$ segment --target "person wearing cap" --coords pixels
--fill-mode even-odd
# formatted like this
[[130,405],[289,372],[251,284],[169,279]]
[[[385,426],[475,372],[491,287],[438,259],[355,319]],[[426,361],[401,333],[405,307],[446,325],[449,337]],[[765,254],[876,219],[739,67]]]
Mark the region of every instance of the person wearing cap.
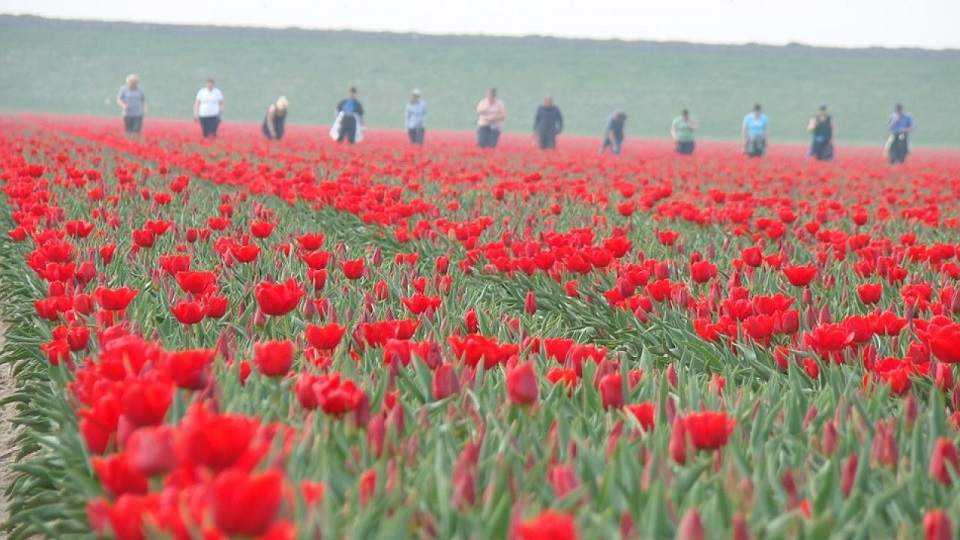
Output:
[[262,133],[270,140],[275,140],[279,141],[283,139],[285,128],[285,122],[288,110],[289,103],[285,96],[280,96],[276,102],[269,107],[265,118],[262,125]]
[[741,133],[744,143],[744,153],[749,157],[760,157],[765,153],[768,142],[769,134],[769,121],[767,115],[763,114],[761,106],[758,102],[754,107],[752,112],[747,114],[744,118],[742,124]]
[[543,104],[538,107],[535,114],[533,128],[533,132],[536,137],[540,149],[544,150],[556,148],[556,137],[562,131],[563,125],[563,119],[562,114],[559,108],[555,106],[552,97],[547,96],[544,100]]
[[680,154],[685,155],[691,155],[694,150],[694,139],[693,134],[699,128],[692,120],[688,109],[682,109],[681,114],[674,119],[671,126],[671,135],[675,143],[675,151]]
[[427,110],[426,103],[422,100],[420,90],[416,89],[412,91],[410,101],[406,104],[405,111],[405,126],[411,143],[415,145],[423,145],[425,133],[425,119],[427,115]]
[[607,120],[605,125],[603,143],[599,153],[603,154],[608,148],[612,154],[620,154],[622,150],[622,145],[624,138],[624,131],[627,115],[623,110],[617,110]]
[[477,129],[477,146],[481,148],[495,148],[498,143],[503,124],[507,114],[504,102],[497,97],[497,90],[495,87],[489,89],[485,98],[479,102],[476,111],[478,116]]
[[905,113],[902,105],[898,103],[895,107],[894,113],[889,118],[887,124],[887,128],[890,132],[885,149],[890,164],[903,163],[909,153],[908,142],[909,134],[914,130],[914,124],[912,115]]
[[120,88],[116,102],[121,109],[126,133],[134,135],[139,135],[142,129],[143,119],[147,109],[146,99],[144,90],[139,85],[139,80],[137,75],[132,74],[127,76],[125,85]]
[[809,120],[808,125],[808,131],[813,134],[813,140],[808,155],[814,157],[820,161],[826,161],[832,159],[834,154],[833,141],[835,133],[835,127],[832,118],[827,112],[827,105],[821,104],[818,108],[816,115]]
[[221,121],[221,115],[224,110],[224,97],[220,89],[216,87],[214,79],[208,78],[205,82],[205,86],[198,91],[195,101],[194,108],[194,119],[201,124],[202,134],[203,138],[216,138],[218,129]]

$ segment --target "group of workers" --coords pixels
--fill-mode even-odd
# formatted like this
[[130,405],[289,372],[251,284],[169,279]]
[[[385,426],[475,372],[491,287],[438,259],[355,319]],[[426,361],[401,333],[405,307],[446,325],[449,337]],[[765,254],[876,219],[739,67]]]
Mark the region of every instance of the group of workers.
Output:
[[[506,106],[498,96],[496,88],[490,88],[476,108],[477,120],[476,143],[479,148],[496,148],[507,116]],[[347,96],[336,105],[336,116],[330,131],[331,139],[354,144],[363,140],[364,109],[357,97],[357,87],[349,86]],[[197,93],[193,111],[194,120],[200,123],[203,138],[216,138],[221,116],[224,110],[224,96],[211,77]],[[136,75],[129,75],[118,93],[117,104],[121,107],[126,132],[140,134],[147,109],[147,99]],[[534,142],[543,150],[556,149],[558,136],[564,128],[563,115],[551,97],[546,97],[535,113],[533,125]],[[887,122],[888,138],[883,151],[891,164],[903,162],[909,152],[908,139],[914,128],[912,116],[904,112],[902,105],[897,104]],[[807,156],[823,161],[833,159],[836,129],[832,117],[828,114],[826,105],[820,105],[806,127],[813,137]],[[758,103],[744,118],[741,127],[744,154],[751,158],[765,155],[769,139],[769,120]],[[426,127],[427,107],[419,90],[413,90],[405,109],[404,124],[411,144],[424,145]],[[677,154],[690,155],[695,151],[694,136],[698,128],[688,109],[684,109],[672,122],[670,131]],[[618,109],[608,117],[605,124],[600,153],[620,154],[622,150],[627,113]],[[262,132],[267,139],[280,141],[283,137],[289,102],[282,96],[269,106],[262,124]]]

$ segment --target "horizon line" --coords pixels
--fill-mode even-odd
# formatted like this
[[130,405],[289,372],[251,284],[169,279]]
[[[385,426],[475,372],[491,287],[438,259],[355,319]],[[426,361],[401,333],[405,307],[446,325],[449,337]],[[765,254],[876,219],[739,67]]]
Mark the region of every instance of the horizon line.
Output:
[[16,13],[0,12],[0,18],[22,18],[67,23],[131,24],[170,27],[228,29],[247,29],[277,31],[333,32],[369,34],[385,34],[403,36],[415,36],[465,38],[552,39],[562,41],[588,41],[602,43],[695,45],[725,47],[753,47],[830,49],[850,51],[868,51],[872,50],[941,52],[945,53],[960,52],[960,47],[927,47],[914,45],[892,46],[874,44],[870,45],[813,44],[800,41],[778,42],[754,41],[735,42],[719,41],[688,41],[677,39],[660,40],[656,39],[527,33],[520,34],[431,32],[420,30],[365,29],[297,26],[293,25],[265,25],[224,23],[226,24],[173,21],[149,21],[126,18],[110,18],[57,17],[27,13]]

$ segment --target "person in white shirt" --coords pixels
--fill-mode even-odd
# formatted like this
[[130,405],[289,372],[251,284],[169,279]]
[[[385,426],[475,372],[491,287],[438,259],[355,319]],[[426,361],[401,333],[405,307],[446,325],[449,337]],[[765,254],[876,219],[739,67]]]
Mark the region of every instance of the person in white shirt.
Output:
[[485,99],[481,100],[477,107],[476,111],[478,116],[477,142],[477,146],[481,148],[495,148],[498,143],[503,123],[506,117],[506,109],[505,104],[501,100],[497,98],[497,88],[490,88]]
[[220,122],[220,117],[224,109],[224,98],[222,93],[219,89],[215,87],[215,82],[212,78],[208,78],[205,85],[197,94],[194,106],[194,120],[200,122],[204,138],[216,138],[218,129]]
[[415,145],[423,145],[425,133],[425,119],[427,115],[426,103],[421,98],[421,92],[415,89],[412,92],[410,101],[406,104],[405,113],[405,125],[411,143]]

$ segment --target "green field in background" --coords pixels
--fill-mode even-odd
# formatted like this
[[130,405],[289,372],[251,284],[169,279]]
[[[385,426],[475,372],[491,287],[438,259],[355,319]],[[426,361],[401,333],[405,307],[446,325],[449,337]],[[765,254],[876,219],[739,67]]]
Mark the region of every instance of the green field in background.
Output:
[[769,115],[774,140],[807,141],[806,123],[819,102],[828,103],[835,117],[840,142],[882,144],[885,121],[896,101],[902,101],[917,120],[916,145],[960,146],[960,131],[953,127],[960,116],[960,51],[813,48],[804,46],[725,46],[667,43],[488,37],[438,36],[321,31],[251,29],[63,21],[0,15],[0,110],[105,116],[120,114],[113,100],[127,73],[138,73],[148,94],[151,117],[190,118],[194,95],[208,75],[216,78],[228,102],[225,120],[260,121],[268,105],[282,93],[291,100],[290,123],[328,125],[348,83],[358,84],[370,126],[402,128],[403,107],[411,88],[421,88],[428,103],[431,129],[473,130],[475,106],[488,86],[497,85],[508,108],[507,132],[529,132],[536,105],[549,93],[563,110],[569,133],[600,135],[606,115],[618,107],[629,111],[628,136],[667,137],[671,120],[682,107],[689,107],[701,126],[701,138],[730,139],[738,137],[741,118],[759,100]]

